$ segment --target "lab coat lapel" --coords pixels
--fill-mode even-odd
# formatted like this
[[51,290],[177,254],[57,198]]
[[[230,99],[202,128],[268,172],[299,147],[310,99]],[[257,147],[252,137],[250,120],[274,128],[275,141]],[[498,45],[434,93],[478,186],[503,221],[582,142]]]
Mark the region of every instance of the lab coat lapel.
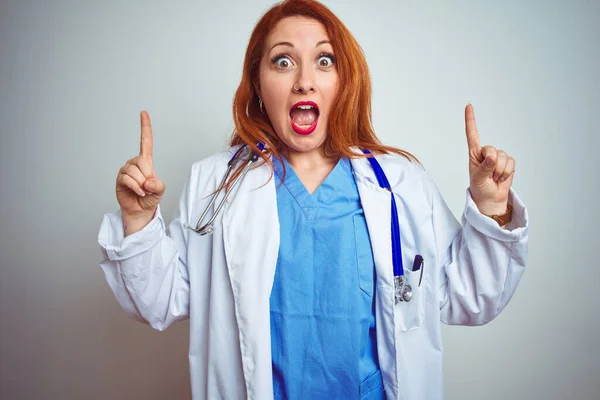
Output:
[[374,173],[366,157],[359,159],[352,159],[352,165],[358,188],[361,202],[365,215],[369,232],[379,283],[392,287],[393,285],[393,275],[391,251],[391,194],[388,190],[380,188],[378,184]]
[[234,299],[235,312],[239,331],[241,357],[248,398],[272,398],[272,392],[269,299],[273,281],[279,246],[279,227],[274,179],[270,177],[270,168],[264,164],[250,170],[230,197],[229,203],[224,210],[223,220],[223,234],[225,255]]
[[393,265],[391,251],[391,192],[380,187],[368,160],[362,157],[351,160],[355,178],[369,233],[373,254],[376,272],[376,305],[377,335],[379,362],[385,388],[390,398],[397,398],[397,368],[395,338],[393,272]]

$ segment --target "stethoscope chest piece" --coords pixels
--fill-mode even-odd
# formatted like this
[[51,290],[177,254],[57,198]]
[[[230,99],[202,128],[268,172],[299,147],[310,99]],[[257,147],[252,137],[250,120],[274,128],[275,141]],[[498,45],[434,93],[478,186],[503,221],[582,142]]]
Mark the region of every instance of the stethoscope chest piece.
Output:
[[411,302],[413,295],[413,291],[411,285],[404,281],[404,276],[394,276],[394,281],[395,304],[402,302]]

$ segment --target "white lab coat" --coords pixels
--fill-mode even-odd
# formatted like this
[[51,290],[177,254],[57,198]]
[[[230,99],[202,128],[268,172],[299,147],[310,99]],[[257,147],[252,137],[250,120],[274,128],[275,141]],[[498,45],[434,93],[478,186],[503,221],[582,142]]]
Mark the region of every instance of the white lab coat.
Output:
[[[279,230],[275,181],[265,163],[251,170],[218,216],[212,235],[202,236],[185,229],[184,225],[194,226],[222,178],[234,149],[230,149],[193,164],[174,218],[167,230],[159,208],[154,219],[142,230],[125,238],[119,212],[105,215],[98,236],[104,258],[101,263],[106,279],[120,304],[129,316],[162,331],[177,320],[190,318],[190,340],[189,357],[193,399],[273,399],[269,301],[278,254]],[[512,189],[508,200],[514,205],[513,220],[507,229],[501,229],[495,221],[479,213],[468,192],[462,227],[447,207],[436,187],[419,165],[395,154],[377,157],[390,182],[398,207],[404,266],[412,267],[415,254],[423,255],[424,263],[423,282],[418,286],[419,272],[405,271],[415,293],[412,302],[394,305],[390,226],[391,215],[390,192],[380,188],[368,160],[364,158],[353,159],[352,164],[371,240],[376,270],[376,311],[378,356],[387,399],[443,399],[441,324],[481,325],[491,321],[508,303],[524,270],[527,248],[527,211]]]

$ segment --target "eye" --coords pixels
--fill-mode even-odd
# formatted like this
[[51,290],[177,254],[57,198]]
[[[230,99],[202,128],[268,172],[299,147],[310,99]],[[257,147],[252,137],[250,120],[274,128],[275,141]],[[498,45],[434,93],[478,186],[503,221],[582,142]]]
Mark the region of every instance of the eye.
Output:
[[332,66],[335,62],[335,56],[332,54],[321,54],[317,62],[317,64],[321,67],[328,67]]
[[283,55],[278,55],[274,57],[273,57],[271,61],[275,65],[279,68],[286,69],[284,68],[289,68],[292,64],[291,60],[287,56]]

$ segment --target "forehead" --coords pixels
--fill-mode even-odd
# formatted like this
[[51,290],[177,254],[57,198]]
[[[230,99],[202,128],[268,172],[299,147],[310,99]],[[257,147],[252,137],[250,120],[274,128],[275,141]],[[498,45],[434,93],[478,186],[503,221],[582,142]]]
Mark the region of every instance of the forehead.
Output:
[[315,19],[299,16],[285,17],[277,23],[267,39],[266,43],[268,51],[274,44],[281,42],[290,42],[296,47],[308,46],[313,47],[319,42],[325,40],[330,40],[323,24]]

